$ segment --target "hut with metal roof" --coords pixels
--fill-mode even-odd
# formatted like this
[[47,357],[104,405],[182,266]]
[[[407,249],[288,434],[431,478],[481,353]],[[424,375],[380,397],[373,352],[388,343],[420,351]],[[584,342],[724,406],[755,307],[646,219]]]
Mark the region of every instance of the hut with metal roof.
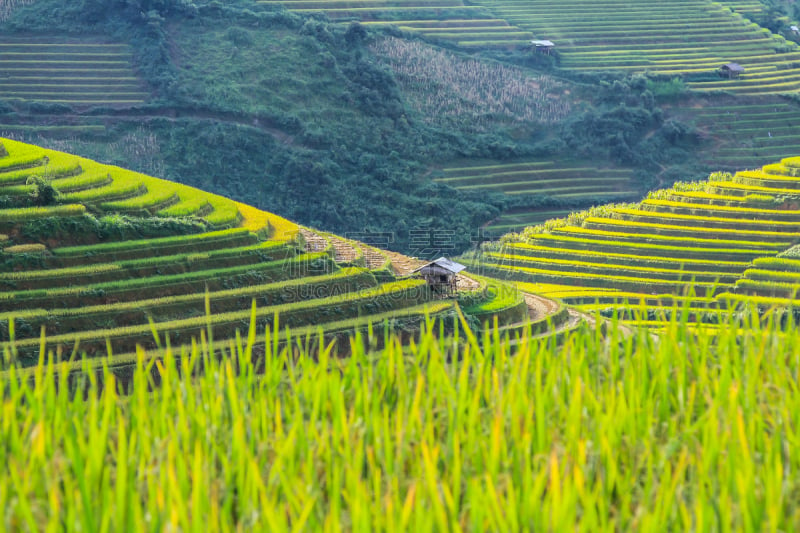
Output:
[[440,258],[430,262],[414,270],[412,273],[424,278],[431,289],[435,292],[445,295],[449,295],[457,292],[457,285],[456,278],[457,274],[465,269],[465,266],[441,256]]
[[549,40],[532,40],[531,45],[535,48],[536,52],[543,53],[549,55],[551,51],[555,46],[553,42]]
[[745,68],[737,63],[732,62],[721,66],[719,70],[720,75],[727,77],[730,79],[738,78],[741,74],[745,72]]

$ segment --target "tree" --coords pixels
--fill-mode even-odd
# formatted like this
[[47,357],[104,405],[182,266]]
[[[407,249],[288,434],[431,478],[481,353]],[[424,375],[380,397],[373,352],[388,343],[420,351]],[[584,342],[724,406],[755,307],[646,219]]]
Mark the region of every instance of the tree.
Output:
[[26,182],[27,185],[32,185],[34,186],[29,195],[33,204],[39,206],[53,205],[58,202],[59,193],[52,185],[50,180],[48,178],[41,176],[35,175],[29,177]]

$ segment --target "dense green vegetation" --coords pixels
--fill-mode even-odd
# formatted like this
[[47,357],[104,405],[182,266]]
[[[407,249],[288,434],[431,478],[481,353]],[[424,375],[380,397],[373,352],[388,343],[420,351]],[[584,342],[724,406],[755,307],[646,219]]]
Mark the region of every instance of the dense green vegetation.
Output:
[[[474,56],[433,46],[404,31],[382,25],[338,23],[259,2],[139,2],[86,0],[63,6],[59,0],[42,0],[17,8],[1,26],[3,38],[15,46],[62,42],[65,55],[73,42],[96,50],[113,42],[129,51],[139,86],[149,93],[145,105],[129,103],[47,102],[43,95],[0,100],[0,133],[211,190],[308,224],[338,232],[391,232],[390,247],[418,254],[412,234],[421,229],[453,231],[455,249],[464,250],[475,238],[477,228],[511,208],[562,207],[547,194],[524,200],[499,192],[458,191],[427,179],[429,168],[450,165],[452,161],[557,160],[589,158],[599,166],[632,168],[647,179],[632,182],[630,190],[644,192],[666,168],[678,162],[692,174],[694,138],[691,128],[665,117],[657,101],[667,80],[620,79],[599,89],[602,77],[568,81],[549,74],[552,64],[522,48],[471,46]],[[421,88],[420,75],[429,83]]]
[[[495,320],[503,327],[528,323],[531,314],[520,292],[502,282],[461,278],[458,299],[443,299],[425,281],[396,270],[387,254],[358,242],[300,227],[282,218],[191,187],[28,144],[2,139],[0,162],[0,193],[6,193],[0,213],[0,296],[0,348],[9,351],[3,365],[34,365],[42,348],[54,352],[58,361],[79,355],[102,365],[107,355],[114,355],[112,366],[125,373],[137,348],[156,349],[166,343],[176,347],[196,343],[202,334],[221,343],[245,332],[251,319],[260,331],[280,326],[301,330],[324,324],[332,340],[371,326],[411,331],[426,317],[453,314],[460,300],[473,328]],[[562,327],[537,314],[539,334]],[[80,189],[62,193],[59,187],[81,182]],[[49,337],[42,346],[41,333]],[[100,181],[83,177],[102,176]],[[49,177],[50,169],[60,177]]]
[[585,328],[567,336],[562,347],[525,336],[515,346],[501,333],[487,333],[482,347],[473,338],[454,340],[438,336],[439,326],[431,323],[410,349],[403,338],[363,335],[348,358],[338,358],[336,349],[314,347],[315,333],[297,335],[294,349],[273,346],[274,333],[254,327],[237,342],[214,348],[203,342],[183,351],[161,349],[153,360],[135,354],[133,374],[120,378],[106,367],[88,367],[69,378],[64,367],[44,355],[33,369],[0,372],[3,414],[0,423],[0,527],[9,531],[59,529],[160,531],[166,529],[221,531],[234,529],[419,531],[618,530],[789,531],[798,526],[796,502],[798,456],[790,451],[797,438],[799,329],[779,327],[777,321],[727,321],[713,331],[668,321],[666,336],[632,335],[618,324],[609,326],[607,340]]

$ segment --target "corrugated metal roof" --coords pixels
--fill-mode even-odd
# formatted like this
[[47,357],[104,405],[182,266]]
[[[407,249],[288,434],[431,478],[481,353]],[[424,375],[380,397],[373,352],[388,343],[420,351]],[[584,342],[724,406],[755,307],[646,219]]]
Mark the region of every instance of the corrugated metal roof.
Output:
[[541,46],[552,47],[556,45],[552,42],[553,41],[548,40],[532,40],[531,43],[535,46]]
[[444,269],[452,273],[458,273],[462,271],[467,267],[458,263],[450,260],[444,257],[440,257],[440,258],[433,261],[414,270],[413,272],[418,272],[426,268],[434,265]]
[[723,64],[723,68],[726,68],[732,71],[739,72],[743,72],[745,71],[744,67],[737,63],[732,62],[724,65]]

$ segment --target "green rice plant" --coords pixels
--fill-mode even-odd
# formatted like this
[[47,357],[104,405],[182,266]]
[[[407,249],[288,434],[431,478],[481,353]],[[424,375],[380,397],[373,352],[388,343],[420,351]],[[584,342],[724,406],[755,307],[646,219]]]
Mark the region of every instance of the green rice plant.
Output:
[[121,180],[116,180],[108,185],[101,187],[87,189],[75,192],[69,192],[62,195],[63,201],[92,203],[101,201],[112,198],[125,198],[142,194],[146,191],[145,186],[139,182],[125,182]]
[[731,286],[713,281],[691,282],[689,280],[666,280],[655,277],[616,275],[610,274],[605,271],[596,273],[582,272],[573,272],[567,273],[563,271],[519,266],[508,266],[501,264],[479,263],[479,267],[488,273],[505,279],[528,282],[562,283],[568,279],[570,284],[580,286],[608,287],[628,291],[677,291],[690,287],[698,294],[702,295],[730,287]]
[[738,277],[738,273],[718,272],[711,270],[692,270],[679,263],[671,268],[661,265],[653,264],[645,266],[637,266],[625,264],[615,264],[612,259],[605,262],[593,262],[591,257],[585,257],[569,259],[545,258],[533,258],[529,256],[494,253],[486,253],[486,257],[506,266],[540,267],[556,269],[563,268],[566,274],[573,272],[582,272],[591,273],[608,272],[612,268],[615,274],[622,273],[629,275],[641,274],[645,277],[655,277],[659,275],[667,275],[667,279],[673,279],[676,275],[688,280],[694,277],[729,279]]
[[[669,256],[659,257],[585,249],[580,251],[580,258],[594,262],[628,265],[648,265],[659,268],[670,268],[680,270],[704,270],[710,267],[721,272],[741,272],[749,265],[750,261],[731,261],[711,259],[689,259]],[[576,252],[570,249],[517,243],[519,244],[509,244],[500,249],[501,253],[516,254],[534,257],[575,260]]]
[[756,279],[744,278],[736,281],[735,285],[735,289],[741,294],[749,295],[753,294],[766,297],[776,297],[786,299],[797,299],[800,294],[800,280],[793,281],[789,280],[780,281],[773,279]]
[[7,254],[26,254],[35,253],[40,254],[44,253],[47,249],[45,245],[37,243],[35,244],[21,244],[17,245],[7,246],[2,249],[2,253]]
[[566,217],[562,218],[555,218],[548,220],[542,224],[527,227],[520,233],[513,233],[505,235],[501,239],[501,243],[520,242],[526,242],[530,241],[540,234],[545,233],[549,233],[560,227],[571,226],[581,226],[586,219],[593,217],[602,217],[609,216],[617,208],[623,207],[637,204],[607,204],[605,205],[591,207],[585,210],[571,213]]
[[[796,284],[800,283],[800,273],[796,270],[788,271],[784,271],[760,268],[749,268],[745,273],[746,279],[754,280],[773,281],[781,283],[789,283]],[[768,265],[772,267],[776,265]]]
[[207,301],[209,312],[216,314],[238,310],[255,300],[259,306],[278,305],[300,301],[324,298],[377,287],[376,279],[369,271],[357,268],[346,268],[329,275],[315,276],[203,293],[186,294],[105,304],[58,309],[32,309],[18,310],[0,315],[0,338],[8,340],[9,325],[7,320],[13,317],[16,321],[15,339],[40,336],[42,326],[50,334],[97,329],[101,323],[104,328],[146,324],[150,321],[165,322],[173,319],[177,316],[191,316],[204,308]]
[[778,257],[772,257],[758,258],[753,261],[753,266],[764,269],[771,269],[795,272],[800,272],[800,260],[780,253]]
[[643,220],[682,222],[691,226],[703,226],[722,229],[741,229],[757,228],[761,231],[768,227],[770,231],[783,231],[795,233],[800,229],[800,223],[789,221],[761,219],[731,218],[712,216],[691,215],[676,213],[663,213],[643,210],[624,208],[614,208],[614,213],[636,221]]
[[294,250],[279,242],[268,241],[257,244],[234,248],[226,248],[199,253],[187,253],[126,260],[113,263],[85,264],[72,267],[0,273],[0,285],[12,290],[37,289],[93,284],[116,281],[132,278],[143,278],[148,276],[176,274],[248,265],[288,258],[294,256]]
[[[257,328],[270,327],[279,315],[286,325],[302,326],[325,321],[325,317],[332,317],[336,319],[358,317],[363,313],[371,314],[420,304],[429,298],[425,280],[405,280],[382,284],[377,287],[316,300],[296,302],[258,309],[223,313],[161,322],[156,326],[179,342],[188,342],[193,337],[198,337],[201,330],[212,327],[220,334],[228,335],[238,328],[243,329],[251,318],[257,320]],[[137,345],[153,343],[153,324],[136,325],[52,336],[47,340],[50,346],[70,347],[77,343],[90,355],[99,350],[105,350],[109,342],[118,351],[135,350]],[[13,344],[18,354],[31,353],[39,348],[40,339],[20,339]],[[2,349],[9,348],[6,343]]]
[[0,160],[0,173],[23,169],[27,169],[43,165],[47,162],[47,158],[42,153],[38,152],[19,154],[15,154],[13,153],[7,158]]
[[70,161],[58,162],[50,161],[47,165],[0,173],[0,185],[25,183],[28,178],[34,175],[42,175],[55,180],[64,177],[72,176],[80,173],[82,170],[79,164],[75,161],[69,162]]
[[210,214],[204,217],[206,221],[214,227],[223,227],[235,225],[242,221],[242,216],[236,204],[227,199],[213,200],[209,202],[214,209]]
[[161,209],[156,213],[160,216],[170,217],[193,216],[197,216],[202,213],[204,213],[207,208],[212,208],[207,198],[200,196],[196,196],[186,200],[182,200],[175,204]]
[[109,297],[118,301],[151,298],[155,295],[167,296],[203,291],[206,287],[210,290],[283,280],[307,276],[327,274],[336,269],[327,253],[319,252],[299,255],[288,259],[248,265],[244,265],[176,274],[151,276],[146,278],[121,280],[71,287],[26,290],[0,293],[0,311],[30,307],[69,307],[78,305],[94,305],[105,303]]
[[141,257],[142,250],[152,250],[157,249],[161,254],[166,248],[173,249],[179,247],[195,250],[198,246],[205,248],[213,242],[220,241],[224,242],[236,238],[244,237],[249,239],[253,236],[250,231],[245,228],[230,228],[223,230],[197,234],[147,239],[116,241],[91,245],[68,247],[57,247],[52,250],[53,254],[60,257],[86,257],[124,252],[135,252],[137,257]]
[[[297,341],[309,348],[316,342],[318,346],[338,344],[337,352],[343,356],[349,355],[347,344],[352,336],[371,339],[386,338],[394,333],[405,339],[410,332],[417,332],[433,319],[455,318],[455,302],[450,301],[426,302],[426,303],[362,317],[322,323],[318,325],[289,328],[275,332],[274,337],[270,336],[271,349],[279,352]],[[146,364],[158,361],[162,355],[157,351],[144,352],[138,347],[136,352],[114,354],[112,372],[130,377],[129,368],[141,361]],[[106,357],[96,357],[61,363],[58,367],[67,371],[90,371],[108,366]],[[230,347],[230,341],[207,342],[208,350],[225,354]],[[191,353],[196,343],[185,345],[172,345],[171,349],[176,353]],[[15,375],[24,376],[36,371],[35,367],[17,369]],[[201,330],[201,339],[205,332]]]
[[60,205],[40,207],[32,207],[0,210],[0,223],[12,223],[16,224],[43,218],[58,217],[71,217],[82,216],[86,211],[85,205],[77,204]]
[[101,170],[93,172],[82,172],[73,176],[70,176],[57,179],[53,179],[52,184],[59,192],[64,193],[72,192],[90,188],[99,187],[110,184],[112,180],[108,173]]
[[706,239],[712,239],[716,238],[746,240],[750,239],[757,240],[785,239],[796,240],[800,239],[800,233],[790,233],[740,229],[736,228],[731,229],[709,228],[702,225],[692,226],[685,226],[635,221],[608,218],[590,217],[584,220],[584,227],[591,229],[605,229],[611,231],[623,230],[627,232],[637,232],[649,234],[658,234],[679,236],[692,234],[701,236]]
[[[204,192],[189,186],[160,179],[110,165],[105,165],[86,159],[59,152],[9,140],[3,140],[8,146],[10,157],[3,160],[2,164],[8,164],[11,158],[37,155],[46,159],[48,168],[52,165],[64,174],[57,174],[62,177],[73,176],[76,169],[80,169],[87,175],[108,174],[112,182],[101,187],[82,188],[89,185],[76,176],[75,182],[67,181],[62,183],[72,190],[63,195],[62,201],[95,203],[106,201],[110,209],[136,209],[158,205],[149,203],[154,200],[171,198],[173,194],[178,198],[175,208],[183,202],[189,202],[204,205],[208,204],[214,209],[205,217],[209,224],[218,228],[234,226],[240,223],[243,219],[237,203],[227,198]],[[22,174],[14,174],[14,180],[22,179]],[[149,190],[154,192],[149,195],[136,193],[145,193]],[[161,216],[172,216],[168,211]],[[0,184],[4,183],[0,171]]]
[[[504,312],[512,317],[511,321],[519,320],[522,317],[528,316],[527,305],[521,292],[517,290],[512,286],[493,279],[476,277],[476,279],[482,279],[486,286],[480,291],[485,293],[487,297],[478,302],[464,308],[464,312],[469,315],[474,316],[480,320],[489,317],[493,317]],[[499,321],[500,324],[505,323],[502,316]]]
[[646,235],[633,231],[625,232],[566,226],[555,230],[552,235],[584,236],[596,239],[605,239],[622,242],[636,242],[674,245],[687,244],[705,245],[710,248],[753,248],[782,250],[792,245],[793,241],[785,239],[770,241],[762,241],[704,238],[700,236],[692,236],[680,237],[676,236],[654,235],[650,234]]
[[119,212],[145,210],[157,210],[169,203],[175,204],[179,199],[174,192],[167,190],[151,190],[144,194],[131,198],[115,201],[102,203],[100,207],[106,211]]
[[546,234],[536,236],[536,243],[558,244],[568,247],[601,251],[630,250],[645,253],[667,255],[674,257],[706,259],[717,257],[721,260],[733,260],[751,258],[761,255],[769,255],[771,250],[726,248],[709,248],[685,246],[676,246],[638,242],[632,242],[614,241]]
[[701,207],[695,204],[665,200],[646,200],[642,202],[642,209],[652,208],[656,211],[660,208],[665,208],[671,212],[689,214],[697,212],[706,213],[710,216],[714,216],[714,214],[744,214],[779,220],[796,218],[800,218],[800,211],[790,210],[751,208],[735,206],[715,206]]

